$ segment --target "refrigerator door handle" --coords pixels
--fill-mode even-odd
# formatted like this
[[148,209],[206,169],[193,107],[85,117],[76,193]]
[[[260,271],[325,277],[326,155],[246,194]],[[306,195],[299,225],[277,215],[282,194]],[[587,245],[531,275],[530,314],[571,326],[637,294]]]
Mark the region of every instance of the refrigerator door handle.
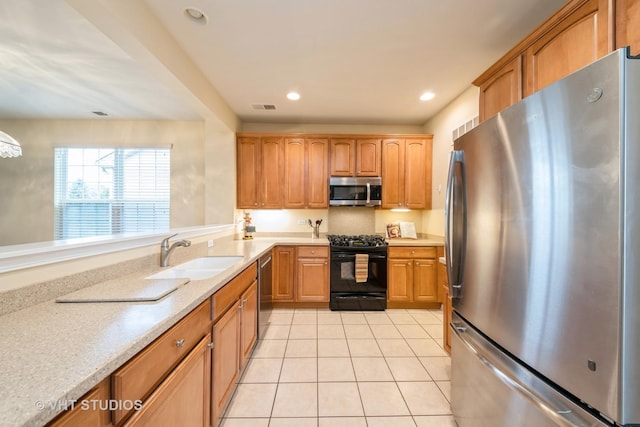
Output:
[[449,167],[445,207],[445,251],[447,262],[447,271],[449,280],[450,294],[452,298],[462,298],[463,270],[466,246],[466,225],[467,219],[466,196],[466,179],[464,157],[464,151],[454,150],[451,154]]

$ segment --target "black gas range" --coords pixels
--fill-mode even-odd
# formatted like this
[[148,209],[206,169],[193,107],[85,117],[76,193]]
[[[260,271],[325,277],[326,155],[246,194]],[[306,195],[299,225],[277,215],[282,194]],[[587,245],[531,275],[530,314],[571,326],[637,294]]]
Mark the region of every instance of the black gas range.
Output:
[[383,236],[377,235],[328,235],[331,256],[330,271],[330,310],[385,310],[387,294],[387,250],[388,244]]

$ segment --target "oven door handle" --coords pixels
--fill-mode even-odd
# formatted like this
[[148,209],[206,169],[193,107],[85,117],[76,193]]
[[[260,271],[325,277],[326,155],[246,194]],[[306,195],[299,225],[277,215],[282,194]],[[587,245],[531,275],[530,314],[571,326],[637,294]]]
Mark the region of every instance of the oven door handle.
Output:
[[371,200],[371,187],[369,182],[366,183],[367,193],[366,200],[366,204],[370,204]]
[[[332,254],[330,259],[355,259],[355,254]],[[369,258],[372,259],[386,259],[387,257],[386,255],[374,254],[369,254]]]

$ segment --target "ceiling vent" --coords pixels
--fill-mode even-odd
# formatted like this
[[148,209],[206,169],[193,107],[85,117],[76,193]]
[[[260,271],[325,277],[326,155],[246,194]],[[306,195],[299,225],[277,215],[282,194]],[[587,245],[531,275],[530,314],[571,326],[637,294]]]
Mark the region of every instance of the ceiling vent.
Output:
[[252,104],[252,108],[255,110],[276,110],[276,106],[272,104]]

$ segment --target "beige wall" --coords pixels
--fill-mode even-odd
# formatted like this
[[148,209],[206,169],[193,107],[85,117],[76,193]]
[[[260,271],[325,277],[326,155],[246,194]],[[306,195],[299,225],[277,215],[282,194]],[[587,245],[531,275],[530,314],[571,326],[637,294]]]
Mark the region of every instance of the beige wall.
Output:
[[432,181],[433,185],[432,200],[432,210],[423,212],[423,233],[443,236],[445,223],[444,216],[445,196],[449,158],[450,153],[453,147],[452,132],[461,125],[478,115],[478,108],[479,88],[471,86],[462,93],[435,116],[424,125],[423,133],[433,133],[433,164]]
[[[201,225],[205,224],[205,155],[204,123],[200,121],[132,121],[110,120],[1,120],[0,128],[22,143],[23,157],[8,159],[0,159],[0,191],[3,201],[3,212],[0,216],[0,246],[22,243],[53,240],[53,148],[59,146],[129,146],[134,147],[173,146],[171,154],[171,228]],[[226,175],[225,182],[220,182],[209,191],[218,191],[220,187],[227,189],[235,185],[235,175]],[[216,145],[216,136],[211,136],[207,142],[212,146]],[[226,201],[228,210],[233,208],[233,201]],[[231,222],[232,213],[226,221]]]

